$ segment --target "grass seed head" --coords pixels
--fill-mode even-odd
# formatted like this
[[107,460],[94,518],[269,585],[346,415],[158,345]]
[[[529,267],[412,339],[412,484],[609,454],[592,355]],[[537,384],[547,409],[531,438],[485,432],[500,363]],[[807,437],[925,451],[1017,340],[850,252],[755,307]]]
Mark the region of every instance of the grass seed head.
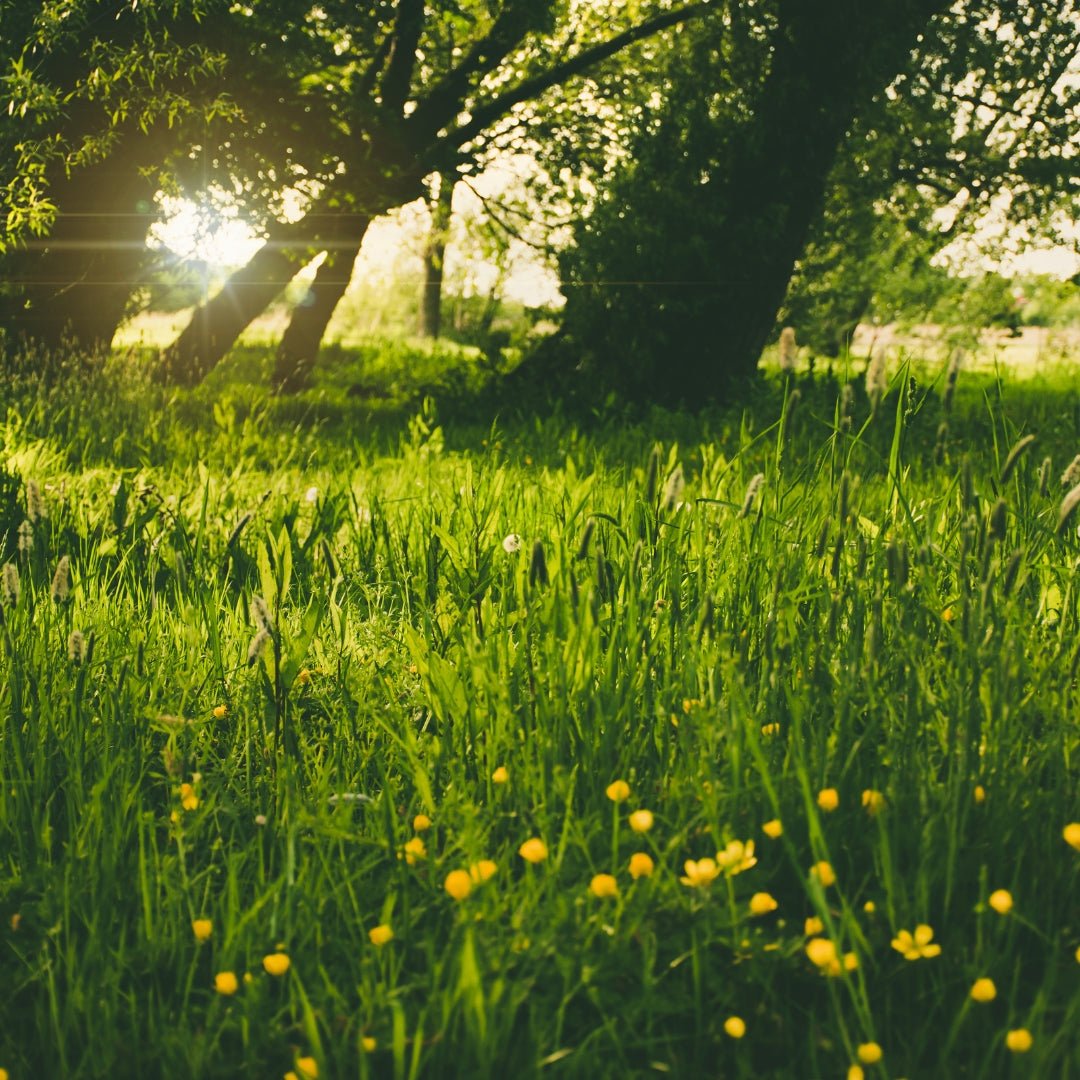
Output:
[[885,353],[881,347],[875,349],[867,366],[865,377],[865,388],[871,407],[872,414],[876,412],[888,388]]
[[683,470],[681,464],[677,464],[665,482],[662,503],[663,512],[670,513],[679,504],[685,485]]
[[259,630],[264,630],[269,634],[273,632],[273,620],[268,606],[265,600],[259,595],[254,595],[251,600],[250,607],[252,618]]
[[0,595],[5,606],[14,607],[19,603],[21,591],[20,580],[17,567],[11,562],[5,564],[0,572]]
[[782,329],[779,340],[779,365],[782,372],[789,373],[794,371],[797,352],[796,334],[793,327],[787,326]]
[[81,665],[86,657],[86,640],[84,635],[78,630],[73,630],[70,634],[68,640],[68,654],[70,661],[76,665]]
[[1057,533],[1063,533],[1073,513],[1080,504],[1080,482],[1067,493],[1062,502],[1059,511],[1057,526]]
[[1020,460],[1029,449],[1035,441],[1035,435],[1028,434],[1016,442],[1010,451],[1002,468],[1000,476],[1000,484],[1005,485]]
[[765,477],[763,473],[757,473],[752,477],[747,486],[744,496],[742,506],[737,516],[740,519],[746,518],[749,514],[752,508],[754,500],[763,485]]
[[17,541],[19,554],[26,557],[33,551],[34,543],[33,528],[29,520],[24,519],[20,524],[17,531]]
[[68,555],[63,555],[58,563],[50,586],[50,597],[54,603],[63,603],[68,599],[70,584],[70,561]]
[[270,635],[267,629],[260,627],[250,642],[247,655],[247,663],[252,666],[258,659],[270,638]]
[[27,518],[31,524],[35,524],[45,517],[45,510],[44,503],[39,486],[33,479],[26,482],[26,510]]
[[1068,489],[1080,484],[1080,453],[1069,464],[1060,477],[1060,483],[1062,487]]

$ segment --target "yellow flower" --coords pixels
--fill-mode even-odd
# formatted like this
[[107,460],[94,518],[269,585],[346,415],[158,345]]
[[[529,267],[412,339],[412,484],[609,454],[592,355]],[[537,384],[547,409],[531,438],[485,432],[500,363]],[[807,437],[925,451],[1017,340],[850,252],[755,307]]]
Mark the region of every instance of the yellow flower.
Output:
[[203,918],[201,919],[196,919],[192,921],[192,930],[197,941],[202,942],[206,942],[211,936],[213,927],[212,920]]
[[853,952],[844,953],[843,960],[843,968],[847,971],[853,971],[857,969],[859,965],[857,954]]
[[928,924],[918,924],[913,933],[906,930],[900,930],[891,943],[892,947],[903,955],[906,960],[937,957],[941,952],[940,944],[931,944],[933,936],[933,930]]
[[318,1066],[315,1058],[311,1056],[298,1058],[296,1064],[301,1080],[317,1080],[318,1074]]
[[590,882],[589,889],[592,894],[599,898],[608,898],[615,897],[618,893],[618,887],[616,879],[613,875],[601,873],[594,875]]
[[1078,946],[1074,955],[1077,963],[1080,963],[1080,946]]
[[847,1074],[847,1080],[865,1080],[865,1073],[861,1066],[853,1063],[849,1068]]
[[212,711],[213,718],[220,720],[226,716],[228,711],[226,705],[222,704],[215,707]]
[[1063,837],[1068,844],[1078,851],[1080,851],[1080,822],[1073,822],[1065,826],[1063,830]]
[[464,900],[472,890],[472,880],[468,871],[457,869],[448,873],[444,883],[444,888],[451,897],[458,901]]
[[955,617],[953,606],[949,605],[943,610],[942,615],[943,620],[947,622],[952,622]]
[[868,914],[874,914],[876,911],[876,903],[872,900],[868,900],[864,903],[863,908],[864,912]]
[[616,780],[606,787],[606,795],[612,802],[621,803],[630,797],[630,788],[626,781],[622,780]]
[[282,952],[276,952],[263,957],[263,967],[269,975],[277,977],[283,976],[289,969],[291,962],[289,956]]
[[216,974],[214,980],[214,988],[217,993],[225,996],[229,996],[233,995],[237,992],[239,984],[236,975],[232,972],[228,971]]
[[829,862],[825,861],[819,861],[812,866],[810,870],[811,877],[816,878],[823,888],[827,888],[835,884],[836,878],[835,873]]
[[9,1080],[9,1074],[6,1069],[0,1068],[0,1080]]
[[689,714],[695,706],[700,706],[701,702],[700,699],[683,699],[682,706],[684,714]]
[[834,942],[824,937],[813,937],[807,943],[805,950],[808,957],[815,966],[822,969],[828,969],[834,966],[839,970],[839,960],[836,946]]
[[426,815],[421,813],[416,815],[413,820],[413,828],[415,832],[422,832],[430,829],[432,823],[430,818]]
[[836,788],[827,788],[822,790],[818,793],[817,800],[818,807],[826,812],[833,812],[839,807],[839,796]]
[[380,924],[369,931],[369,939],[374,946],[379,947],[383,946],[393,939],[394,935],[393,931],[389,925],[384,924]]
[[193,785],[189,783],[182,783],[180,786],[180,792],[181,804],[184,810],[191,811],[197,808],[199,801]]
[[371,1036],[362,1036],[361,1041],[362,1049],[367,1053],[373,1053],[377,1047],[377,1040]]
[[885,808],[885,797],[881,792],[871,789],[867,789],[862,792],[861,800],[862,805],[870,816],[875,816]]
[[1000,889],[993,892],[987,900],[991,908],[1000,915],[1005,915],[1013,908],[1013,898],[1008,890]]
[[724,850],[717,853],[716,862],[720,869],[729,875],[733,876],[751,868],[758,862],[754,854],[754,841],[750,840],[745,842],[737,840],[732,840],[725,846]]
[[869,1042],[858,1045],[857,1049],[857,1056],[862,1064],[869,1065],[876,1064],[882,1060],[883,1054],[881,1046],[875,1042]]
[[773,819],[763,824],[762,830],[770,839],[777,839],[782,835],[783,831],[782,822],[778,819]]
[[547,856],[548,850],[544,842],[540,838],[534,837],[527,840],[519,847],[518,852],[520,856],[528,862],[535,864],[542,862]]
[[654,870],[654,860],[646,853],[639,852],[632,855],[629,861],[629,872],[632,878],[637,879],[650,876]]
[[298,682],[302,685],[306,685],[310,684],[312,676],[310,670],[305,668],[298,673],[297,678]]
[[1009,1050],[1014,1053],[1025,1053],[1029,1051],[1033,1044],[1033,1037],[1027,1029],[1021,1028],[1008,1031],[1006,1035],[1006,1045]]
[[709,858],[704,858],[698,861],[688,860],[684,863],[685,876],[680,878],[680,882],[689,887],[696,888],[707,886],[719,875],[720,869],[714,860]]
[[973,797],[976,804],[981,804],[985,802],[986,798],[986,791],[982,785],[976,785],[973,792]]
[[992,979],[985,977],[981,977],[976,980],[970,991],[970,995],[973,1000],[980,1003],[986,1003],[994,1000],[997,994],[996,987]]
[[648,832],[653,827],[654,821],[654,817],[652,812],[646,809],[639,809],[629,815],[628,821],[631,828],[634,832],[641,834]]
[[470,865],[468,872],[471,880],[475,884],[481,884],[489,880],[497,871],[497,864],[492,860],[488,859],[484,859]]
[[824,925],[821,919],[816,916],[811,916],[806,919],[804,923],[804,934],[809,937],[820,935],[824,932]]
[[427,855],[425,843],[421,837],[415,836],[406,842],[404,846],[405,860],[410,865],[414,865],[418,859],[423,859]]
[[746,1034],[746,1024],[739,1016],[732,1016],[724,1021],[724,1030],[733,1039],[740,1039]]
[[773,722],[762,725],[761,730],[761,734],[766,737],[770,737],[779,734],[780,730],[780,724],[777,722]]
[[491,779],[494,784],[499,785],[506,784],[509,779],[509,774],[507,768],[504,766],[498,766],[492,774]]
[[778,906],[778,903],[773,896],[765,892],[757,892],[751,897],[749,903],[749,909],[751,914],[755,916],[761,916],[776,910]]
[[298,1074],[293,1070],[289,1070],[283,1075],[283,1080],[300,1080]]

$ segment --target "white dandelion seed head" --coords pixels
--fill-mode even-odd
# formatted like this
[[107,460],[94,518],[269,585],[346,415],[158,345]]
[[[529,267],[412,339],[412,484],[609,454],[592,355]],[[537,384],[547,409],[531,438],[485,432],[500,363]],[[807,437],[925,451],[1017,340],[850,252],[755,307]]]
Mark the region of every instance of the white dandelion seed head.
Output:
[[502,549],[509,554],[513,554],[520,550],[522,543],[522,539],[517,533],[510,533],[502,541]]
[[311,486],[304,492],[304,501],[310,504],[317,502],[319,495],[319,490],[317,486]]

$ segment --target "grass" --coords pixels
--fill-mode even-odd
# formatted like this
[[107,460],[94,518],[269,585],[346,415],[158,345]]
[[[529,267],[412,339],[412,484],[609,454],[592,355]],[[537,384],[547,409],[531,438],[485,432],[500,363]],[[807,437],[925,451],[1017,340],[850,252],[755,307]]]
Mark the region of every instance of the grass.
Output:
[[[628,414],[609,401],[585,425],[566,414],[506,410],[496,425],[468,420],[469,372],[443,383],[459,396],[436,409],[421,378],[379,402],[350,399],[339,372],[296,401],[268,402],[240,378],[269,361],[253,350],[195,394],[166,397],[119,363],[47,386],[31,376],[8,380],[0,449],[0,541],[19,578],[19,601],[0,607],[0,971],[0,1064],[13,1077],[279,1077],[541,1076],[842,1077],[878,1044],[883,1060],[858,1066],[876,1077],[1066,1077],[1080,1072],[1079,855],[1062,835],[1077,816],[1078,555],[1075,520],[1059,532],[1060,475],[1080,447],[1077,389],[1059,372],[1023,381],[963,374],[951,413],[940,403],[941,372],[898,370],[875,416],[857,382],[850,410],[833,382],[766,383],[748,408],[702,415]],[[941,955],[907,960],[892,943],[924,923]],[[484,859],[497,870],[457,900],[445,886]],[[1029,432],[1039,440],[1002,476],[1010,447]],[[993,979],[993,1001],[969,997],[977,978]],[[1030,1050],[1010,1051],[1007,1032],[1030,1031]],[[61,555],[71,562],[67,597],[54,577]],[[518,852],[533,837],[547,854],[534,864]],[[628,862],[643,852],[654,869],[633,879]],[[637,810],[653,812],[650,830],[629,827]],[[998,889],[1014,900],[1004,915],[989,904]],[[237,992],[216,992],[216,977],[232,973]]]

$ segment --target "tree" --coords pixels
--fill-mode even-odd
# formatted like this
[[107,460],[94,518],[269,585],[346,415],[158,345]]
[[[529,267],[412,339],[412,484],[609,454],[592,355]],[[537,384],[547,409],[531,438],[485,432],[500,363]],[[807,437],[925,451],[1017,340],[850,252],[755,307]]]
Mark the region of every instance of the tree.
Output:
[[621,170],[579,232],[577,247],[564,262],[564,276],[571,280],[566,327],[598,376],[636,393],[670,401],[701,401],[721,395],[753,373],[792,274],[838,174],[837,159],[846,154],[879,174],[871,185],[870,214],[846,222],[853,235],[874,233],[880,204],[909,199],[920,207],[966,197],[968,220],[1004,183],[1014,189],[1014,207],[1040,214],[1066,179],[1075,186],[1076,154],[1068,149],[1076,121],[1077,87],[1064,76],[1076,55],[1077,6],[1069,0],[1052,5],[894,0],[868,5],[839,0],[811,3],[776,0],[728,8],[731,17],[684,31],[664,100],[636,143],[632,162]]
[[436,175],[434,191],[430,195],[428,201],[431,223],[423,258],[424,268],[423,294],[421,300],[421,333],[433,339],[438,339],[441,333],[444,272],[445,257],[453,211],[453,196],[457,178],[452,175]]

